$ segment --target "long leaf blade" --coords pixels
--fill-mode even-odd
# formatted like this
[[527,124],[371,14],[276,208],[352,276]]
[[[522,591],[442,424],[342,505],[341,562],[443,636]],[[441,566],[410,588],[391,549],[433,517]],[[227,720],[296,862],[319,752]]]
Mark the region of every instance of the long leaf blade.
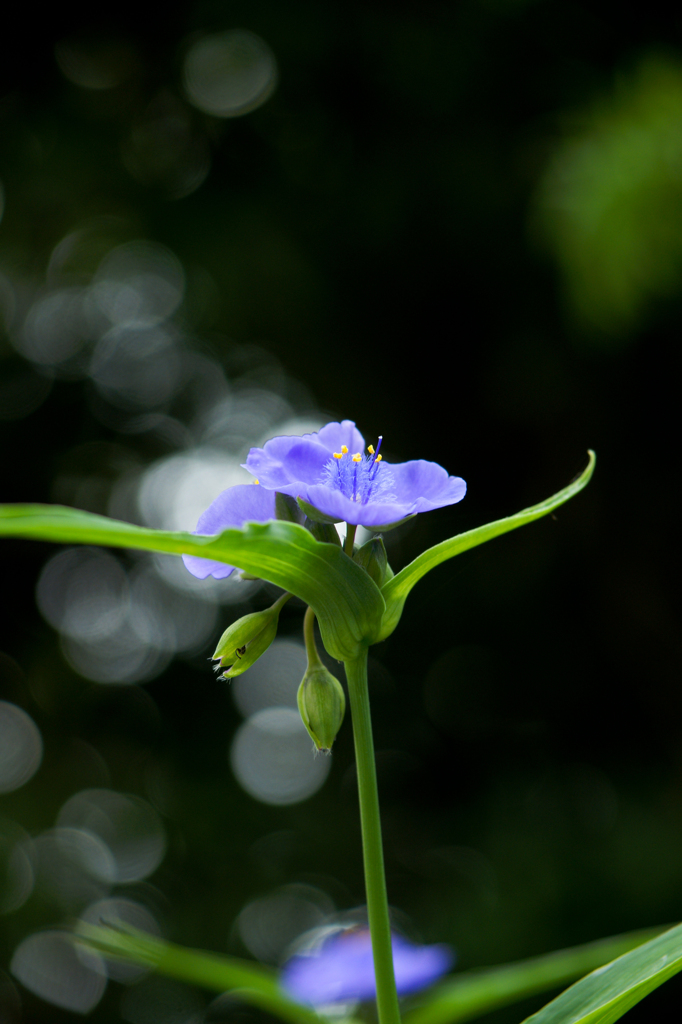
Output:
[[120,927],[96,926],[80,922],[75,939],[103,956],[141,965],[167,976],[217,992],[232,992],[245,1002],[269,1011],[292,1024],[319,1024],[320,1018],[312,1011],[289,999],[279,987],[275,971],[254,963],[201,950],[190,949],[173,944],[124,925]]
[[324,644],[332,656],[344,661],[357,657],[362,647],[374,641],[384,608],[380,592],[368,575],[335,545],[318,542],[300,525],[282,521],[246,524],[243,529],[230,529],[214,537],[154,530],[63,506],[37,505],[0,505],[0,535],[66,543],[82,543],[165,552],[177,555],[188,553],[236,565],[293,593],[312,607],[317,616]]
[[404,1024],[453,1024],[474,1019],[497,1008],[515,1003],[531,995],[557,988],[614,959],[661,933],[661,928],[636,931],[508,964],[461,973],[444,982],[425,996],[420,1004],[404,1015]]
[[682,925],[678,925],[639,947],[598,969],[582,979],[525,1021],[524,1024],[609,1024],[618,1020],[634,1005],[682,969]]
[[588,466],[573,482],[551,497],[514,515],[495,521],[448,539],[422,553],[382,587],[382,594],[386,603],[386,610],[378,640],[383,640],[393,632],[400,618],[405,601],[411,590],[424,575],[441,563],[487,541],[532,522],[548,514],[580,492],[590,480],[596,463],[596,454],[590,450]]

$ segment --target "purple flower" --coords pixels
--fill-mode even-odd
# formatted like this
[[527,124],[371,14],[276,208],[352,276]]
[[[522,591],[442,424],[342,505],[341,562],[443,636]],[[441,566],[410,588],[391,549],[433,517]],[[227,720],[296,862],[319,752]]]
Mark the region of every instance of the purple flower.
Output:
[[[195,533],[210,535],[218,534],[227,528],[239,528],[249,521],[258,521],[262,522],[275,518],[275,492],[251,484],[235,485],[222,492],[199,518]],[[185,566],[192,574],[200,579],[204,579],[211,575],[217,579],[227,578],[236,568],[223,562],[192,555],[182,555]]]
[[[355,927],[332,933],[311,949],[293,956],[283,967],[281,981],[283,989],[297,1001],[317,1006],[338,1002],[360,1001],[372,999],[376,996],[376,987],[370,933],[366,927]],[[394,933],[392,939],[393,956],[397,990],[400,995],[416,992],[433,983],[449,970],[455,959],[449,947],[443,945],[419,946]]]
[[[256,477],[259,486],[238,485],[223,492],[200,517],[194,533],[214,535],[229,527],[240,527],[247,521],[264,521],[275,518],[275,492],[286,494],[307,504],[310,516],[316,510],[328,519],[381,530],[415,514],[458,502],[465,496],[466,484],[461,478],[448,475],[445,469],[433,462],[418,460],[391,465],[381,459],[381,437],[375,449],[370,445],[365,452],[364,439],[352,421],[346,420],[341,423],[329,423],[318,432],[299,436],[280,436],[267,441],[263,448],[251,448],[244,467]],[[231,574],[235,567],[198,556],[182,555],[185,565],[193,575],[204,580],[209,574],[220,580]]]
[[371,446],[365,451],[364,439],[352,421],[345,420],[341,423],[329,423],[317,433],[272,438],[262,449],[252,448],[244,467],[259,479],[261,486],[301,499],[330,519],[370,528],[382,528],[415,514],[458,502],[465,496],[466,484],[461,478],[451,476],[438,464],[422,460],[390,465],[380,455],[381,438],[376,450]]

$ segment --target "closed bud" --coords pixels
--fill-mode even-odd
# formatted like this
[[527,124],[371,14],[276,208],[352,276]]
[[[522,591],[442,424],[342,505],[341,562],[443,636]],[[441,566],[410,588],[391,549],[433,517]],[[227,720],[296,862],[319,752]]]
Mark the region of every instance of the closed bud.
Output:
[[341,542],[338,531],[333,525],[325,523],[320,523],[306,517],[304,525],[316,540],[325,543],[331,543],[340,546]]
[[373,537],[355,552],[353,560],[364,569],[379,588],[394,575],[388,563],[384,543],[382,537]]
[[288,495],[277,492],[275,494],[275,515],[278,520],[302,524],[305,517],[298,505],[295,498]]
[[232,624],[222,635],[212,659],[215,670],[226,669],[219,678],[224,679],[234,678],[248,669],[268,648],[276,636],[280,609],[291,595],[285,594],[268,609],[244,616]]
[[302,720],[318,751],[329,753],[344,718],[346,701],[343,689],[340,683],[321,662],[308,667],[298,691],[298,705]]

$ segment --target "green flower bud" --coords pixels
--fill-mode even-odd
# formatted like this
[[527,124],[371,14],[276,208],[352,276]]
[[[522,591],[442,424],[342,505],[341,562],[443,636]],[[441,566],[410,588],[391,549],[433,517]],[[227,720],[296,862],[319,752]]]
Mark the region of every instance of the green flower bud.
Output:
[[305,517],[297,504],[296,499],[288,495],[277,492],[275,494],[275,515],[278,520],[302,524]]
[[382,537],[373,537],[354,553],[353,560],[364,569],[379,588],[394,575],[388,563],[384,543]]
[[316,540],[325,543],[331,543],[341,547],[341,540],[335,527],[331,524],[319,523],[306,517],[304,525]]
[[231,679],[243,673],[266,651],[276,636],[280,609],[291,595],[285,594],[266,610],[246,615],[234,622],[223,634],[212,658],[215,670],[228,669],[218,678],[223,679]]
[[318,751],[329,753],[344,718],[346,702],[344,692],[340,683],[321,662],[309,667],[298,689],[298,705],[302,720]]

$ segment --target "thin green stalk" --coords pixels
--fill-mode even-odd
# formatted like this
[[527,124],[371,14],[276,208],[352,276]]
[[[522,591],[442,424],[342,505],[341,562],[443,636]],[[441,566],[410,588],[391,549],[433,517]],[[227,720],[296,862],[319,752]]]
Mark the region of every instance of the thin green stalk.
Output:
[[346,534],[344,548],[345,553],[351,557],[353,556],[353,549],[355,536],[357,528],[357,525],[346,524]]
[[367,649],[356,659],[345,662],[353,724],[361,821],[366,894],[377,990],[377,1010],[380,1024],[400,1024],[400,1014],[394,972],[383,855],[377,784],[367,681]]
[[279,612],[284,605],[293,595],[290,593],[285,591],[274,603],[271,608],[279,613]]
[[316,644],[314,633],[315,614],[309,606],[304,617],[303,631],[308,663],[308,668],[315,667],[322,664]]

